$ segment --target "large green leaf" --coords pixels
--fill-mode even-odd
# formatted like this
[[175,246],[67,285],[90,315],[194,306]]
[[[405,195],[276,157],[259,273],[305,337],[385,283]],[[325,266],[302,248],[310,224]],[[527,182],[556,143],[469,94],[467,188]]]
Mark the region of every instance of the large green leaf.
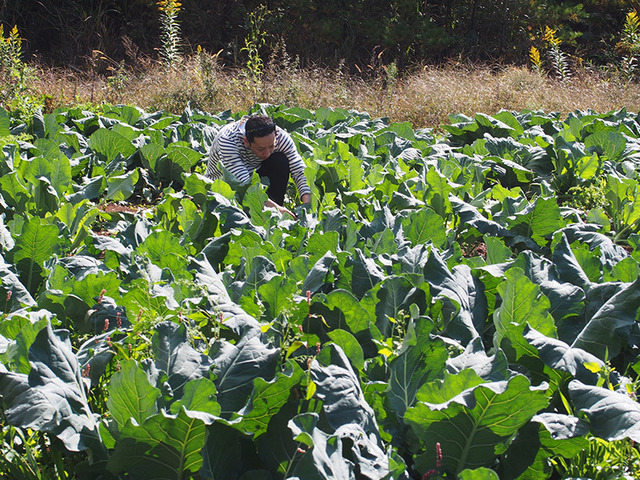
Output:
[[300,291],[304,292],[308,291],[312,294],[323,288],[326,284],[331,272],[331,268],[337,257],[330,251],[327,251],[313,266],[306,277]]
[[152,347],[156,368],[167,375],[167,380],[174,394],[178,399],[182,396],[185,385],[193,379],[208,378],[212,363],[210,358],[197,351],[189,344],[186,325],[165,321],[156,326],[156,332],[152,339]]
[[523,338],[537,349],[539,357],[546,365],[553,369],[562,371],[581,381],[594,386],[598,380],[598,374],[584,366],[588,364],[597,366],[604,370],[604,362],[597,357],[579,348],[572,347],[560,340],[554,338],[550,338],[535,330],[527,326],[523,332]]
[[[506,268],[512,268],[516,267],[523,270],[528,279],[536,285],[540,287],[540,291],[549,302],[549,312],[554,318],[558,332],[557,336],[563,339],[573,338],[578,333],[574,330],[579,327],[585,315],[585,289],[573,283],[581,283],[579,272],[583,272],[579,266],[570,259],[575,259],[567,244],[567,250],[560,253],[558,249],[554,252],[554,258],[558,261],[552,262],[527,250],[519,254],[515,262],[510,263]],[[589,283],[583,286],[588,287]]]
[[107,189],[106,198],[115,201],[123,201],[129,199],[133,194],[140,175],[139,170],[133,170],[122,175],[109,176],[107,179]]
[[186,273],[186,269],[188,262],[187,255],[187,251],[184,246],[180,245],[180,241],[178,237],[170,232],[165,230],[161,230],[152,233],[136,248],[135,252],[144,257],[159,267],[168,269],[177,277],[184,277]]
[[0,191],[5,202],[17,212],[19,213],[32,208],[33,200],[25,182],[17,171],[16,171],[0,176]]
[[354,424],[348,424],[341,427],[332,434],[327,434],[318,428],[318,415],[313,413],[299,414],[291,420],[288,425],[297,441],[304,445],[300,450],[302,457],[295,465],[292,472],[295,478],[302,478],[312,480],[334,480],[352,478],[356,478],[356,471],[363,478],[408,480],[408,475],[405,464],[398,458],[386,454],[366,433],[361,426]]
[[335,289],[325,296],[323,295],[318,296],[318,301],[313,302],[311,308],[312,313],[322,315],[323,323],[332,329],[340,329],[347,330],[354,334],[360,332],[367,331],[371,324],[375,321],[374,312],[364,306],[350,291],[343,289]]
[[292,394],[293,389],[298,387],[304,379],[305,374],[297,364],[292,362],[290,371],[278,373],[273,380],[268,381],[260,377],[255,378],[253,391],[249,401],[238,413],[241,418],[240,422],[234,422],[234,427],[246,433],[251,433],[255,439],[266,432],[271,419],[289,399]]
[[244,335],[235,345],[224,340],[219,340],[214,343],[211,349],[210,355],[213,361],[213,372],[216,376],[215,382],[218,392],[218,401],[222,408],[222,416],[230,416],[245,406],[253,389],[253,383],[256,378],[260,377],[268,381],[275,375],[276,364],[279,354],[279,350],[273,346],[263,343],[259,336]]
[[0,322],[0,333],[5,339],[9,340],[6,351],[0,354],[0,361],[12,371],[18,373],[29,374],[31,367],[29,360],[29,348],[36,338],[38,333],[46,326],[49,320],[45,317],[39,319],[29,318],[33,315],[24,316],[20,315],[13,315]]
[[399,419],[403,418],[406,410],[414,405],[417,392],[422,385],[435,380],[443,372],[448,354],[443,340],[430,338],[434,327],[432,322],[421,319],[415,322],[411,322],[398,355],[389,362],[390,375],[386,397],[392,410],[396,413]]
[[154,172],[158,181],[164,185],[173,185],[180,188],[183,184],[182,175],[190,171],[193,164],[202,157],[195,151],[182,146],[167,149],[167,155],[163,155],[156,159]]
[[569,385],[569,392],[576,409],[586,415],[589,420],[591,431],[596,435],[607,440],[619,440],[628,438],[636,442],[640,441],[640,405],[625,391],[613,391],[609,389],[584,384],[578,380],[573,380]]
[[540,245],[546,245],[546,238],[556,231],[565,226],[559,207],[555,198],[550,198],[538,197],[533,204],[529,205],[525,210],[515,215],[515,219],[509,222],[509,226],[511,230],[520,234],[526,237],[530,237]]
[[452,374],[446,372],[442,378],[422,386],[416,396],[418,401],[427,404],[438,404],[445,403],[471,389],[483,384],[488,383],[473,369],[466,369]]
[[43,279],[43,265],[45,261],[50,259],[59,250],[60,244],[59,230],[57,226],[52,225],[37,217],[33,217],[24,226],[20,236],[17,238],[13,251],[13,261],[20,273],[20,278],[25,287],[34,294]]
[[61,220],[66,227],[66,234],[69,238],[73,247],[76,247],[86,236],[90,234],[90,228],[99,213],[98,209],[93,206],[86,200],[82,200],[78,204],[74,205],[70,203],[63,203],[60,208],[54,215]]
[[245,312],[245,311],[232,301],[220,277],[213,268],[204,254],[202,254],[193,260],[189,268],[193,273],[195,281],[202,285],[206,286],[207,297],[212,305],[214,306],[221,322],[227,327],[239,334],[243,334],[249,336],[256,332],[260,328],[256,319]]
[[68,331],[55,331],[49,323],[46,328],[41,330],[29,350],[29,360],[31,364],[31,370],[28,375],[10,372],[0,367],[0,389],[5,407],[4,414],[10,424],[49,433],[59,438],[70,451],[91,450],[96,459],[105,457],[106,453],[99,433],[97,421],[89,406],[85,382],[78,362],[72,351]]
[[324,348],[312,363],[310,372],[311,378],[316,385],[316,395],[323,403],[323,408],[329,423],[333,429],[337,429],[341,426],[347,424],[357,424],[368,434],[378,435],[378,428],[373,410],[366,401],[363,394],[359,379],[350,362],[341,348],[333,343]]
[[294,281],[284,276],[279,275],[272,278],[266,283],[259,287],[258,291],[262,300],[267,306],[267,320],[275,319],[279,314],[286,314],[292,309],[294,302],[293,295],[299,291]]
[[[512,162],[540,176],[546,175],[550,172],[552,167],[551,162],[545,150],[538,146],[526,145],[512,138],[495,138],[488,135],[485,138],[485,147],[491,155],[498,157],[504,161]],[[520,169],[516,167],[516,176]],[[520,178],[526,178],[521,173]]]
[[554,248],[553,255],[554,267],[560,279],[564,281],[571,281],[572,283],[581,287],[588,287],[591,282],[581,266],[572,250],[568,239],[565,233],[563,232],[559,241]]
[[502,350],[498,350],[491,356],[487,355],[481,337],[476,337],[468,344],[463,352],[456,356],[450,356],[446,362],[446,372],[454,374],[467,369],[473,370],[477,375],[486,381],[494,381],[507,380],[511,375],[507,358]]
[[121,362],[121,370],[112,376],[108,388],[109,396],[107,400],[107,408],[122,429],[131,418],[138,424],[142,424],[148,418],[158,413],[156,401],[161,394],[160,390],[150,384],[147,374],[132,360]]
[[636,322],[638,309],[640,308],[640,279],[636,279],[633,283],[627,284],[624,288],[608,299],[589,321],[570,346],[585,350],[603,359],[613,358],[627,345],[632,341],[631,336],[632,332],[637,326]]
[[[64,195],[69,190],[71,181],[71,168],[69,160],[64,154],[63,156],[55,144],[55,151],[45,156],[36,157],[26,164],[27,168],[21,169],[25,178],[31,183],[35,183],[35,180],[43,177],[47,179],[57,194],[60,196]],[[35,144],[41,146],[39,142]]]
[[[62,290],[63,294],[60,299],[65,309],[64,313],[72,319],[78,329],[97,333],[103,330],[104,320],[108,319],[115,324],[118,311],[122,317],[126,317],[124,309],[118,306],[115,299],[108,300],[112,294],[117,298],[119,293],[118,289],[121,283],[116,272],[97,269],[73,272],[79,275],[73,282],[68,282],[68,270],[64,271],[67,275],[60,274],[48,277],[50,289]],[[103,291],[107,296],[103,305],[97,308],[95,304]],[[66,297],[75,297],[73,303]],[[93,306],[96,311],[89,311]],[[77,316],[82,313],[82,317]]]
[[38,305],[31,294],[22,283],[10,264],[0,264],[0,305],[2,305],[4,311],[9,312],[18,310],[24,307]]
[[431,242],[438,247],[442,247],[445,243],[447,239],[446,230],[443,218],[433,210],[429,208],[424,208],[412,213],[411,213],[403,223],[406,237],[414,246]]
[[221,408],[216,399],[217,391],[213,381],[204,377],[191,380],[183,387],[183,394],[181,398],[171,404],[170,409],[175,416],[182,408],[188,417],[202,420],[206,425],[210,425],[220,418]]
[[[520,374],[507,381],[485,383],[468,389],[444,403],[436,404],[420,402],[406,411],[405,420],[411,427],[424,446],[424,452],[416,457],[416,467],[424,471],[435,467],[435,443],[440,442],[444,469],[457,475],[466,468],[475,468],[489,465],[496,459],[496,447],[508,444],[512,436],[537,413],[548,405],[548,400],[543,390],[531,389],[529,380]],[[449,381],[456,381],[459,375],[451,376]]]
[[114,160],[119,154],[126,158],[136,152],[136,148],[129,139],[122,135],[106,128],[99,128],[89,137],[88,144],[91,149],[105,157],[105,160],[110,161]]
[[355,249],[355,255],[352,259],[353,266],[352,279],[352,290],[355,295],[360,298],[378,283],[386,277],[384,271],[376,264],[375,260],[364,255],[364,253],[359,249]]
[[364,368],[364,352],[362,347],[354,335],[345,330],[337,329],[333,329],[328,332],[328,335],[332,342],[340,347],[345,353],[350,360],[352,365],[355,370],[360,371]]
[[471,205],[452,195],[450,195],[449,199],[453,207],[454,212],[458,215],[462,225],[475,228],[480,233],[499,237],[504,239],[506,244],[509,246],[521,244],[527,248],[535,251],[539,250],[539,246],[530,238],[517,233],[507,228],[496,221],[489,219],[480,212],[475,206]]
[[436,250],[432,250],[428,261],[424,267],[424,273],[425,279],[429,284],[431,292],[435,299],[442,299],[444,303],[443,313],[445,318],[445,330],[448,336],[465,344],[479,336],[484,327],[487,311],[487,303],[482,284],[473,276],[469,267],[465,265],[457,265],[450,270],[441,255]]
[[142,146],[139,150],[141,156],[143,160],[143,165],[154,171],[159,158],[166,154],[166,150],[163,146],[156,143],[150,143]]
[[257,173],[253,175],[252,181],[243,199],[243,206],[248,209],[251,220],[254,225],[267,228],[272,216],[275,212],[270,208],[266,208],[265,203],[270,199],[267,195],[265,187],[259,182]]
[[584,226],[579,224],[569,226],[562,231],[567,235],[568,242],[572,245],[577,241],[581,242],[589,246],[590,250],[595,251],[599,249],[601,263],[611,268],[620,261],[628,257],[628,252],[622,246],[617,244],[609,237],[600,232],[594,231],[593,226]]
[[453,190],[451,183],[439,170],[431,166],[425,175],[425,178],[428,189],[426,195],[425,200],[438,215],[444,218],[453,211],[449,197]]
[[403,276],[399,276],[394,275],[386,278],[367,293],[364,302],[369,301],[375,305],[376,321],[376,326],[385,338],[393,336],[394,320],[402,321],[402,317],[407,315],[412,305],[416,306],[422,311],[426,310],[428,306],[429,295],[422,288],[414,286],[409,279]]
[[35,201],[36,212],[39,216],[44,217],[48,214],[56,212],[60,207],[60,198],[48,179],[45,177],[40,177],[33,182],[33,186],[31,192]]
[[306,446],[310,450],[304,449],[304,455],[295,468],[296,478],[303,478],[311,480],[353,478],[354,474],[354,466],[352,462],[343,457],[343,444],[341,440],[325,433],[317,427],[318,419],[317,414],[309,413],[296,416],[289,423],[289,427],[293,433],[295,439]]
[[541,293],[540,288],[529,280],[520,268],[511,268],[505,272],[506,280],[498,286],[497,290],[501,300],[500,306],[494,311],[494,323],[496,330],[494,337],[494,346],[508,348],[503,343],[505,339],[509,341],[508,350],[514,349],[516,358],[526,353],[530,348],[529,344],[523,340],[522,333],[527,325],[550,337],[556,337],[556,331],[554,319],[549,313],[550,303],[546,296]]
[[585,138],[584,141],[585,147],[594,151],[600,156],[613,161],[618,161],[625,151],[627,143],[622,133],[609,131],[600,131],[592,134]]
[[149,418],[142,424],[138,426],[130,422],[121,430],[120,437],[107,465],[108,470],[117,474],[126,474],[135,478],[143,478],[151,480],[170,479],[180,480],[191,477],[199,471],[203,461],[200,452],[205,442],[205,426],[204,421],[188,417],[183,408],[177,415],[169,415],[163,412]]

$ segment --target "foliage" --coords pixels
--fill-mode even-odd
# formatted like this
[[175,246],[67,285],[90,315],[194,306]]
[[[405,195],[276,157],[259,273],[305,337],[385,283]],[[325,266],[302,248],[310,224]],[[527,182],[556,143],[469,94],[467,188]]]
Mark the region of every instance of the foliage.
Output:
[[556,30],[549,28],[551,27],[545,26],[544,38],[548,48],[547,54],[551,65],[551,70],[556,77],[561,80],[567,80],[571,75],[566,55],[564,53],[560,48],[562,42],[556,35]]
[[570,462],[562,458],[558,459],[559,470],[564,478],[590,478],[594,480],[617,478],[636,478],[640,473],[640,456],[637,450],[629,440],[623,440],[612,442],[592,436],[589,440],[588,448],[582,451]]
[[[612,1],[534,0],[523,2],[495,0],[485,1],[439,0],[428,2],[413,0],[395,0],[383,3],[367,2],[324,2],[317,0],[275,0],[267,3],[271,15],[262,28],[269,38],[283,40],[293,57],[299,56],[303,66],[325,65],[335,68],[342,63],[355,71],[355,64],[364,70],[369,62],[373,51],[382,51],[385,64],[395,63],[403,73],[419,64],[464,59],[508,63],[522,63],[531,45],[531,33],[543,31],[545,25],[554,25],[563,40],[566,54],[602,65],[612,62],[615,43],[625,21],[624,13],[634,7],[634,3],[627,0]],[[163,41],[157,28],[157,2],[141,0],[104,0],[71,4],[62,0],[50,0],[44,4],[7,2],[2,7],[2,17],[6,29],[17,25],[26,40],[27,58],[36,53],[48,64],[83,66],[93,50],[103,51],[118,63],[122,60],[135,61],[132,50],[136,50],[148,58],[153,56]],[[239,53],[246,35],[247,18],[266,2],[257,0],[240,0],[227,4],[204,4],[196,0],[183,0],[180,12],[180,33],[185,46],[200,46],[211,52],[223,51],[221,58],[229,67],[237,68],[245,66],[245,59]]]
[[246,72],[249,78],[255,83],[259,82],[262,76],[264,69],[264,63],[261,57],[260,51],[264,46],[266,42],[266,33],[264,30],[265,19],[270,13],[264,5],[260,5],[257,9],[249,13],[247,20],[247,33],[244,40],[244,46],[241,51],[246,52],[247,58],[245,66]]
[[180,26],[177,18],[180,11],[181,3],[175,0],[159,0],[157,3],[160,13],[161,35],[161,40],[162,46],[160,50],[160,55],[164,64],[169,67],[174,67],[180,60],[180,45],[181,41],[180,30]]
[[7,109],[15,110],[19,116],[30,117],[42,104],[36,97],[29,85],[34,76],[33,69],[22,62],[22,40],[15,25],[5,38],[4,34],[4,27],[0,23],[0,105]]
[[623,53],[621,61],[621,70],[626,80],[630,80],[633,76],[637,68],[637,57],[640,52],[640,20],[635,10],[627,13],[622,31],[621,38],[618,47]]
[[[567,117],[531,111],[452,116],[439,133],[342,109],[306,109],[258,104],[250,112],[264,112],[290,132],[304,158],[312,196],[311,206],[295,206],[293,189],[287,201],[298,220],[264,207],[266,188],[256,174],[248,184],[237,185],[231,177],[214,181],[203,177],[208,150],[221,126],[248,112],[212,114],[188,107],[181,115],[106,104],[99,113],[71,108],[34,116],[27,122],[0,110],[2,136],[0,238],[3,262],[0,272],[0,384],[2,415],[2,474],[38,478],[50,473],[81,478],[371,478],[550,478],[554,475],[638,474],[637,336],[640,301],[640,204],[638,200],[639,116],[622,110],[607,113],[575,112]],[[585,192],[585,200],[567,203],[566,193]]]
[[205,100],[215,101],[222,91],[222,87],[216,74],[219,68],[218,59],[221,51],[214,55],[212,55],[203,50],[201,46],[198,46],[196,53],[196,57],[198,69],[197,71],[199,75],[198,78],[204,88],[204,94]]
[[542,66],[542,62],[540,52],[535,46],[531,46],[529,54],[529,58],[533,67],[533,70],[537,73],[541,73]]

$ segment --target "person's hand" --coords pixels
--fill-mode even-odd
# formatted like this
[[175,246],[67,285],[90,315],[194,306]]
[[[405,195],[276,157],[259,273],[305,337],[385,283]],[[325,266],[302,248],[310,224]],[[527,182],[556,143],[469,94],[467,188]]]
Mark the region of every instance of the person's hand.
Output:
[[282,214],[286,214],[290,215],[293,219],[297,220],[298,217],[292,212],[288,209],[284,207],[280,206],[277,206],[278,211]]
[[293,219],[297,220],[297,216],[287,208],[280,205],[276,203],[271,200],[267,200],[264,205],[267,207],[275,208],[281,214],[286,214],[290,215]]

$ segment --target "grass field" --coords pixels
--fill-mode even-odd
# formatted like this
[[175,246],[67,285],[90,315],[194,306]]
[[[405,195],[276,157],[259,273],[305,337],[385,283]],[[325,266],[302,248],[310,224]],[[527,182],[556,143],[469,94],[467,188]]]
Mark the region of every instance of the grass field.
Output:
[[49,97],[49,107],[107,103],[130,104],[149,110],[167,110],[180,113],[188,103],[207,112],[247,110],[254,103],[266,103],[314,109],[321,107],[346,108],[368,113],[373,117],[387,117],[394,122],[410,121],[415,128],[434,127],[446,122],[450,114],[460,113],[471,115],[478,112],[493,114],[503,109],[512,111],[535,110],[565,114],[576,110],[606,112],[623,108],[633,112],[640,110],[640,86],[636,81],[624,82],[615,72],[583,67],[574,69],[570,80],[560,81],[522,66],[495,66],[466,64],[452,62],[445,66],[431,66],[417,67],[405,74],[398,74],[392,65],[371,65],[356,68],[361,72],[356,75],[345,73],[346,69],[300,68],[289,58],[268,62],[261,73],[227,69],[219,65],[215,56],[202,53],[184,59],[178,67],[171,70],[150,62],[140,62],[140,67],[136,69],[121,65],[96,65],[95,72],[38,68],[34,88],[38,92]]

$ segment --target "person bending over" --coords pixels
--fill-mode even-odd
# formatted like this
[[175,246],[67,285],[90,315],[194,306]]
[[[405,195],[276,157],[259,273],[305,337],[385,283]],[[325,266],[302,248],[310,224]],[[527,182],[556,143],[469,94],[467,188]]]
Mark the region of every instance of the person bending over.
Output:
[[283,206],[285,194],[290,176],[294,179],[302,203],[310,203],[310,190],[304,172],[305,165],[289,134],[275,124],[271,118],[265,115],[253,115],[223,126],[215,137],[209,153],[206,176],[212,179],[220,178],[223,174],[218,167],[219,163],[241,183],[248,182],[254,170],[262,177],[266,177],[270,180],[267,192],[269,199],[264,205],[275,208],[282,213],[286,213],[295,218],[294,214]]

